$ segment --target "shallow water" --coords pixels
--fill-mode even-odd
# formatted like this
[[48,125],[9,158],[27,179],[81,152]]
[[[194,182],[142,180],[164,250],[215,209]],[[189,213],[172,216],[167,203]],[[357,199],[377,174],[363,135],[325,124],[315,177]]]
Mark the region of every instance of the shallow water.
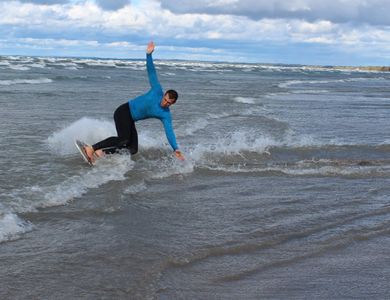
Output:
[[158,119],[137,122],[141,151],[131,159],[125,154],[106,157],[91,168],[82,161],[73,143],[76,137],[91,144],[115,133],[112,114],[116,107],[148,89],[144,61],[14,57],[1,57],[0,62],[1,142],[3,146],[0,156],[2,175],[0,179],[0,298],[5,299],[244,299],[359,298],[382,299],[389,295],[389,258],[390,168],[389,73],[344,71],[294,66],[155,61],[163,87],[177,89],[181,97],[172,110],[177,139],[187,159],[184,163],[174,159]]

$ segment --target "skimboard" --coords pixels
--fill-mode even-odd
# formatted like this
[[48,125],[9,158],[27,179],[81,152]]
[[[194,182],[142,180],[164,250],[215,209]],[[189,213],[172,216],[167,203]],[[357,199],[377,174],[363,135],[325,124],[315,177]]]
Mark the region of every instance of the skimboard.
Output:
[[86,153],[84,149],[85,146],[89,146],[87,144],[81,141],[77,140],[75,142],[76,149],[77,148],[81,155],[84,161],[90,165],[91,166],[93,166],[92,162],[91,162]]

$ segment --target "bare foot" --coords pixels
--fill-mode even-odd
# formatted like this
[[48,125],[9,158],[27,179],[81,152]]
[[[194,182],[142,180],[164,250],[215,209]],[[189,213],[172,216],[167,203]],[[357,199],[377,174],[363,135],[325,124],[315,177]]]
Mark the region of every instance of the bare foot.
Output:
[[100,150],[97,150],[93,153],[99,158],[100,158],[104,156],[104,152],[103,151],[99,149]]
[[90,160],[93,164],[95,160],[94,156],[94,152],[95,152],[91,146],[85,146],[84,149],[87,155],[89,160]]

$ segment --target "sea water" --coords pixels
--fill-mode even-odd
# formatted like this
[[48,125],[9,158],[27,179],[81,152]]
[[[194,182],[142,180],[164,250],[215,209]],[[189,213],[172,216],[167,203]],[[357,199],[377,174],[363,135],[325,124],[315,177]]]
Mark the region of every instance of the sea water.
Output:
[[175,159],[165,137],[160,120],[137,121],[140,149],[138,154],[132,157],[125,153],[104,157],[92,168],[83,162],[74,145],[75,138],[91,144],[116,133],[112,117],[115,107],[149,90],[144,60],[120,60],[0,56],[0,146],[0,299],[338,299],[347,298],[384,299],[390,294],[390,262],[388,252],[390,244],[390,74],[343,69],[282,65],[244,64],[155,60],[161,86],[179,91],[179,100],[171,109],[178,142],[186,158],[183,163]]

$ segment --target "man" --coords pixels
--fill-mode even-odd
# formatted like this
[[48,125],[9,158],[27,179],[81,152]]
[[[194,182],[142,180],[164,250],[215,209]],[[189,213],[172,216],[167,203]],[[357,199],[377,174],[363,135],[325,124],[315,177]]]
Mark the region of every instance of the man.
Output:
[[113,153],[119,149],[128,149],[132,155],[138,152],[138,137],[135,125],[137,121],[150,118],[158,118],[163,124],[168,141],[172,148],[176,157],[181,160],[184,160],[184,157],[180,151],[176,142],[176,138],[172,126],[172,121],[169,107],[177,101],[178,97],[177,91],[169,90],[164,93],[158,80],[156,70],[154,66],[152,56],[155,46],[153,42],[149,42],[146,51],[147,72],[151,88],[147,93],[133,99],[119,106],[114,113],[114,118],[117,134],[118,136],[110,137],[91,146],[85,146],[84,149],[91,163],[95,162],[95,157],[100,157],[107,153]]

